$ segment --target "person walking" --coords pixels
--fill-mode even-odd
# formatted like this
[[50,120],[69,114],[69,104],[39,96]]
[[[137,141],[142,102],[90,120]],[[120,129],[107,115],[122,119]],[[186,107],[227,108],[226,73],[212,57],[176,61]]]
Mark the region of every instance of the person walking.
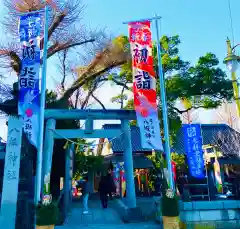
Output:
[[109,188],[108,183],[109,183],[107,178],[109,177],[105,176],[102,176],[99,184],[99,190],[100,198],[102,205],[102,206],[104,209],[108,207],[108,194],[111,190]]
[[107,184],[109,188],[108,189],[108,194],[111,201],[113,199],[112,194],[115,193],[116,193],[116,185],[115,185],[112,173],[112,170],[109,170],[107,176]]
[[88,201],[90,193],[90,186],[88,178],[88,176],[85,176],[83,180],[82,187],[83,208],[83,214],[88,214]]

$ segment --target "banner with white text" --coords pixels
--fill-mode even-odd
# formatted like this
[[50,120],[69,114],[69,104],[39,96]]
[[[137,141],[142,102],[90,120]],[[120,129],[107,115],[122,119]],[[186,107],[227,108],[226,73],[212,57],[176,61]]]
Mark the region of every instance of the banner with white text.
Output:
[[129,23],[129,38],[131,46],[132,60],[133,84],[134,104],[136,112],[137,118],[137,122],[140,129],[141,141],[143,149],[148,149],[163,150],[162,140],[160,133],[160,126],[158,118],[158,111],[156,99],[156,76],[153,65],[154,60],[152,54],[152,39],[150,27],[151,23],[148,21],[143,22],[139,22]]
[[22,60],[21,71],[19,77],[19,93],[18,110],[18,114],[24,117],[24,131],[28,138],[31,143],[35,146],[37,146],[37,138],[39,130],[38,122],[39,118],[40,106],[40,96],[39,81],[40,59],[40,15],[37,11],[36,13],[31,13],[20,16],[19,23],[19,30],[20,42],[22,43],[21,62]]

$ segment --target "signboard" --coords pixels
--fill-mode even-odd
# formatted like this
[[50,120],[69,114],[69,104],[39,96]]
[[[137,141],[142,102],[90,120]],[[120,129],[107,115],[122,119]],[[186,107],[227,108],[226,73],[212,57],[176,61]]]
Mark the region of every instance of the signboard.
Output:
[[18,190],[19,178],[20,160],[21,156],[21,151],[22,129],[23,123],[22,119],[15,117],[10,116],[8,123],[8,135],[6,149],[5,161],[4,170],[3,187],[1,205],[1,211],[2,225],[0,225],[0,229],[1,228],[15,229],[15,224],[17,205]]
[[200,124],[185,124],[184,126],[183,124],[184,132],[184,140],[185,150],[187,154],[188,161],[188,165],[190,172],[193,177],[200,178],[204,178],[205,176],[203,172],[204,168],[204,163],[202,145],[201,127]]
[[154,59],[152,55],[152,40],[149,20],[144,22],[137,22],[129,23],[129,37],[131,46],[132,60],[133,84],[134,104],[136,112],[137,118],[137,123],[140,129],[141,140],[142,144],[142,148],[146,149],[150,149],[163,150],[162,140],[160,133],[160,127],[158,117],[158,109],[156,99],[156,78],[153,65]]
[[19,77],[19,93],[18,110],[18,114],[24,118],[24,130],[29,140],[33,145],[37,146],[38,132],[38,121],[39,119],[38,114],[40,111],[40,96],[39,81],[40,59],[40,16],[39,12],[34,12],[36,13],[31,13],[20,16],[19,23],[19,31],[20,41],[22,45],[21,59],[22,63],[21,71]]

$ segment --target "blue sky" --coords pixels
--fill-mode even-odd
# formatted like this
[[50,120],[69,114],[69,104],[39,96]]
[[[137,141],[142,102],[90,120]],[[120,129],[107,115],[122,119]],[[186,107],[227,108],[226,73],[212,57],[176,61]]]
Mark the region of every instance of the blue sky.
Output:
[[[105,1],[87,0],[87,5],[85,21],[93,26],[106,26],[115,34],[123,33],[127,35],[127,26],[121,23],[124,21],[139,19],[153,16],[155,13],[163,17],[161,24],[162,24],[161,33],[168,35],[179,34],[182,42],[180,49],[180,53],[183,58],[190,61],[195,62],[198,57],[210,51],[214,53],[222,60],[226,53],[225,39],[228,35],[231,39],[231,34],[228,4],[228,0],[203,0],[199,1],[191,0],[152,0],[148,1],[142,0],[133,0],[129,1],[125,0],[117,1],[103,0]],[[235,40],[240,42],[240,28],[237,26],[240,18],[239,12],[240,6],[240,1],[236,0],[231,0],[232,9],[232,13],[235,29]]]
[[[102,0],[84,0],[86,6],[83,22],[91,27],[105,27],[115,35],[123,34],[127,35],[128,31],[127,25],[122,24],[123,21],[135,20],[143,18],[147,18],[152,16],[156,13],[162,17],[160,33],[168,35],[179,35],[182,42],[180,46],[180,55],[185,60],[195,63],[198,57],[208,52],[212,52],[216,54],[220,61],[220,65],[224,68],[222,61],[226,54],[226,36],[232,38],[229,13],[228,4],[228,0],[203,0],[199,1],[181,0],[152,0],[148,1],[142,0],[133,0],[129,1],[125,0],[118,1]],[[234,34],[236,43],[240,42],[240,29],[238,25],[240,18],[239,10],[240,8],[240,0],[231,0],[234,29]],[[101,99],[110,107],[110,99],[107,99],[111,93],[113,96],[117,89],[109,85],[107,85],[98,91],[97,95]],[[56,70],[48,68],[48,75],[56,75]],[[6,137],[6,128],[0,129],[0,136]],[[0,119],[0,126],[5,122]],[[153,29],[153,39],[155,39],[155,32]],[[52,80],[50,77],[48,80]]]
[[[160,33],[169,36],[179,34],[181,41],[180,50],[180,54],[183,59],[195,64],[198,58],[208,52],[216,54],[220,61],[219,65],[224,69],[223,59],[226,55],[226,37],[232,38],[231,22],[230,18],[228,0],[203,0],[199,1],[181,0],[153,0],[149,1],[141,0],[133,0],[129,1],[125,0],[117,1],[103,0],[105,1],[87,0],[87,7],[85,13],[86,16],[84,21],[92,26],[105,26],[114,34],[128,34],[128,27],[121,22],[126,21],[152,17],[155,14],[162,16]],[[235,43],[240,43],[240,29],[237,22],[240,21],[239,8],[240,10],[240,0],[230,0],[234,30]],[[212,115],[212,111],[200,111],[199,120],[204,123],[211,122]],[[98,92],[101,98],[106,98],[105,89]],[[153,26],[153,39],[156,39],[155,29]],[[237,48],[237,53],[240,53]]]

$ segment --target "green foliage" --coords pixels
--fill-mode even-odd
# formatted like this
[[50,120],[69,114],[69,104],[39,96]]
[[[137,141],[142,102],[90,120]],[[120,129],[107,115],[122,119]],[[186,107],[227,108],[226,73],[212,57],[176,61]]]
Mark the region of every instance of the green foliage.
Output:
[[86,155],[83,153],[77,153],[75,156],[75,171],[77,175],[79,175],[86,171],[90,172],[94,172],[101,171],[104,169],[104,157],[99,155],[95,156],[96,155]]
[[122,101],[126,101],[128,97],[127,96],[126,94],[120,94],[111,98],[111,102],[115,103],[119,103],[119,105]]
[[46,103],[49,104],[56,102],[57,98],[57,93],[53,91],[46,90]]
[[149,171],[149,188],[153,189],[153,185],[156,181],[157,175],[161,175],[159,176],[163,177],[163,185],[166,189],[168,187],[167,182],[163,174],[164,174],[163,170],[164,166],[164,159],[161,153],[155,153],[155,154],[147,156],[147,158],[151,160],[153,164],[153,168]]
[[159,153],[155,153],[155,154],[147,156],[147,158],[151,160],[153,164],[153,165],[156,170],[161,169],[163,168],[164,158],[163,158],[161,153],[159,156]]
[[172,159],[176,164],[178,170],[182,171],[186,169],[186,166],[185,155],[181,154],[173,153],[171,155]]
[[36,225],[41,226],[55,225],[56,224],[59,211],[58,210],[57,204],[52,202],[52,203],[45,205],[44,205],[41,203],[39,203],[36,207]]
[[75,176],[78,176],[82,174],[87,171],[90,172],[104,171],[102,170],[106,167],[104,167],[104,157],[100,155],[93,155],[93,153],[88,144],[90,145],[92,143],[86,143],[88,142],[84,139],[77,139],[77,142],[80,144],[76,147],[75,152]]
[[[165,82],[168,105],[168,114],[171,138],[171,142],[174,141],[177,132],[181,126],[179,115],[191,109],[204,108],[209,109],[218,107],[225,100],[231,100],[233,96],[232,83],[227,77],[224,71],[223,71],[218,67],[219,61],[215,55],[211,53],[207,53],[206,55],[199,58],[196,64],[191,66],[189,62],[182,60],[179,54],[179,46],[181,42],[179,36],[163,36],[160,41],[161,45],[163,70],[165,77]],[[118,73],[112,74],[109,80],[117,84],[117,85],[125,87],[126,90],[132,90],[128,86],[127,88],[126,83],[132,83],[133,76],[132,75],[132,65],[130,60],[127,64],[122,65]],[[121,47],[130,50],[130,47],[127,36],[121,36],[116,38],[114,42]],[[184,110],[180,110],[175,107],[176,100],[181,100],[184,98],[188,100],[188,107]],[[158,72],[157,57],[157,48],[155,42],[153,46],[154,65],[155,71]],[[133,109],[133,99],[129,99],[126,104],[125,109]],[[161,126],[163,128],[161,106],[161,101],[159,101],[159,118],[161,122]],[[159,88],[159,81],[157,81],[157,93],[160,94]],[[113,100],[115,101],[120,98],[116,96]],[[135,125],[136,121],[131,124]]]
[[179,199],[177,195],[175,194],[173,198],[168,198],[165,193],[162,198],[161,206],[162,210],[162,216],[175,217],[179,216],[180,213],[179,208]]

